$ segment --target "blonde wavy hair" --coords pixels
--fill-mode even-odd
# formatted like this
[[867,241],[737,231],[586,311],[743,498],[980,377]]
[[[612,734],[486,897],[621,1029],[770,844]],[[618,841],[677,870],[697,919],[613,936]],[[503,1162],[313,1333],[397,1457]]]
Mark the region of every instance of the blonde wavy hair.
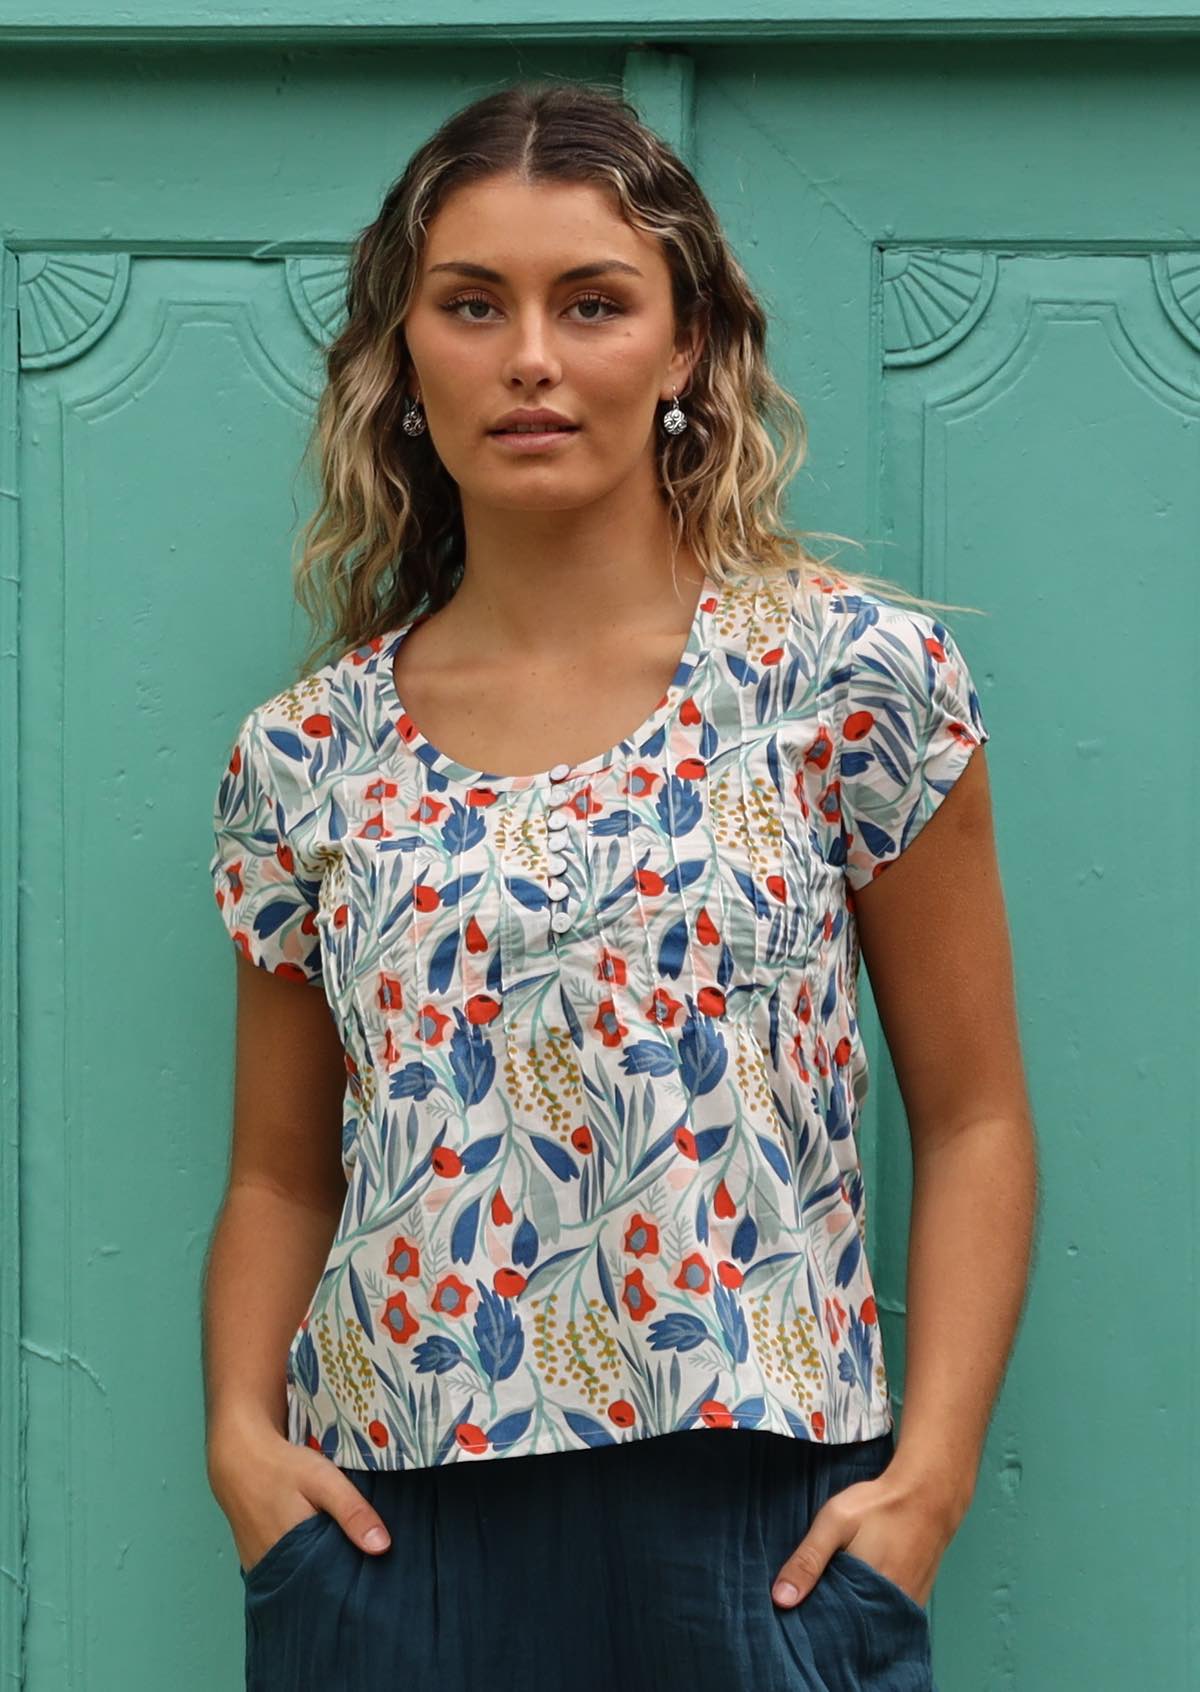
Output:
[[676,437],[658,432],[657,458],[674,546],[690,545],[705,572],[719,583],[744,572],[766,575],[800,569],[805,580],[879,594],[927,610],[977,610],[921,598],[884,577],[829,569],[804,543],[816,539],[862,544],[836,532],[788,529],[781,516],[782,492],[807,458],[807,429],[801,407],[770,373],[765,355],[767,318],[703,191],[677,155],[618,92],[593,83],[541,81],[512,83],[456,111],[415,151],[353,247],[346,286],[346,322],[324,352],[326,378],[303,460],[315,466],[321,501],[301,533],[293,587],[313,626],[313,641],[300,666],[303,673],[368,642],[424,609],[435,611],[451,597],[461,575],[465,545],[460,496],[428,433],[410,438],[400,427],[411,367],[402,326],[419,281],[427,230],[443,202],[456,189],[508,172],[525,182],[589,183],[609,190],[628,224],[657,238],[669,269],[677,327],[703,329],[703,346],[687,389],[688,428]]

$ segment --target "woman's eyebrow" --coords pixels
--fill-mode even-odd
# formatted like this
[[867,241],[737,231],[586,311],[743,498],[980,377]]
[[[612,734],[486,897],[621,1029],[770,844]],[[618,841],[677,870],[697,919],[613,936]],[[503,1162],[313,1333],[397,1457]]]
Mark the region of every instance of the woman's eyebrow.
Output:
[[[617,259],[607,259],[574,267],[562,273],[554,280],[559,283],[595,278],[611,272],[618,272],[641,278],[643,274],[633,265]],[[467,261],[447,261],[429,266],[429,273],[449,271],[483,281],[502,283],[506,280],[503,274],[485,266]]]

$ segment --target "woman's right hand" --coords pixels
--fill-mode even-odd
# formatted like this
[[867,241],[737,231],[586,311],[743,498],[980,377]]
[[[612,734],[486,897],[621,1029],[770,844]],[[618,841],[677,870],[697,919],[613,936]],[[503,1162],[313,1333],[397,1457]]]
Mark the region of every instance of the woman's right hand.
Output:
[[387,1550],[391,1538],[377,1512],[333,1461],[311,1447],[295,1445],[273,1428],[210,1444],[208,1463],[209,1484],[231,1528],[242,1571],[248,1574],[274,1544],[306,1518],[323,1510],[335,1519],[351,1541],[372,1555]]

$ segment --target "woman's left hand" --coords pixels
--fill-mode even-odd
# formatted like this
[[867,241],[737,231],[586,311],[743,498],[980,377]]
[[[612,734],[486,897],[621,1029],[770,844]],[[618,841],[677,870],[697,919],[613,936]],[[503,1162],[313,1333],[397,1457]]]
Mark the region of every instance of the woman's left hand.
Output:
[[771,1596],[783,1608],[800,1602],[816,1584],[836,1550],[843,1549],[874,1567],[924,1607],[930,1596],[940,1561],[953,1535],[944,1513],[934,1502],[884,1474],[836,1491],[814,1515],[808,1532],[779,1571]]

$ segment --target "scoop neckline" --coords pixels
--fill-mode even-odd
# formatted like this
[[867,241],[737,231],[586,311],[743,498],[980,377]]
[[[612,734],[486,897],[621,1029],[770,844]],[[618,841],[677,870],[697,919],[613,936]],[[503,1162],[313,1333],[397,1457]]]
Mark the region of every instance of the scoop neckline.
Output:
[[[722,598],[722,585],[706,576],[680,658],[666,692],[649,715],[618,742],[587,759],[571,764],[556,764],[545,770],[517,775],[474,769],[441,752],[418,728],[399,695],[394,678],[394,659],[403,639],[432,613],[423,610],[383,635],[376,656],[376,680],[379,703],[405,756],[414,756],[448,782],[499,790],[520,791],[593,775],[611,766],[622,754],[635,753],[642,744],[671,720],[709,649],[709,626]],[[552,772],[561,768],[567,772],[557,777]]]

